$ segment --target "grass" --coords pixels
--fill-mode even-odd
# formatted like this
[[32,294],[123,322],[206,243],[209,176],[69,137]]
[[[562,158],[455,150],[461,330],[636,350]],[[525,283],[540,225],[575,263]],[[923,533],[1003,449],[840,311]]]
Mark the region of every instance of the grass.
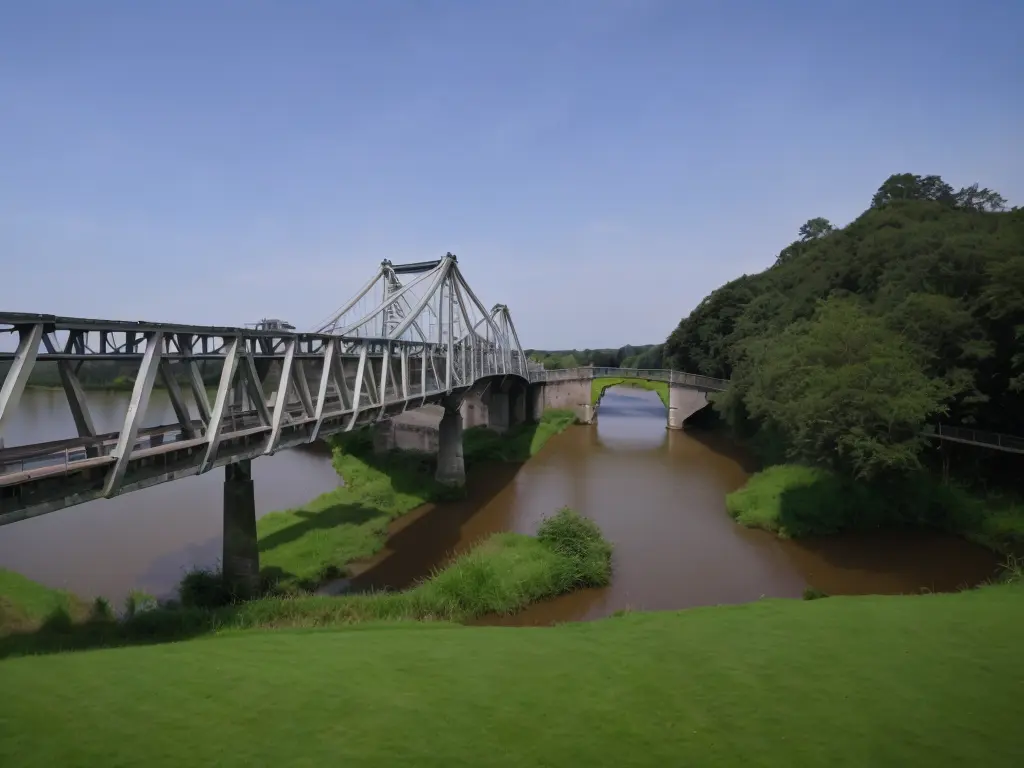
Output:
[[[346,564],[374,555],[385,543],[389,523],[423,504],[455,497],[462,492],[434,481],[435,458],[425,455],[394,451],[382,456],[373,455],[371,435],[366,430],[333,438],[333,465],[346,484],[294,509],[268,514],[257,521],[262,577],[267,587],[287,591],[312,589],[327,579],[344,576]],[[503,436],[481,427],[464,432],[464,455],[468,467],[487,461],[523,462],[536,453],[553,436],[574,423],[573,411],[547,410],[538,424],[519,424]]]
[[955,594],[902,597],[838,597],[810,601],[778,600],[678,612],[628,613],[617,618],[553,628],[457,627],[417,624],[348,630],[247,632],[173,644],[5,660],[0,669],[0,764],[23,767],[143,765],[294,766],[348,764],[363,766],[737,766],[1010,767],[1024,763],[1018,725],[1024,664],[1024,587],[1006,584]]
[[544,412],[538,424],[518,424],[502,435],[485,427],[475,427],[465,430],[463,437],[464,455],[468,468],[480,463],[493,462],[522,463],[538,453],[551,437],[562,432],[576,421],[575,413],[570,409],[549,409]]
[[642,379],[626,377],[604,377],[592,379],[591,388],[591,405],[597,405],[606,390],[614,386],[626,386],[656,392],[667,409],[669,406],[669,388],[667,382],[655,381],[650,381]]
[[997,551],[1006,552],[1024,551],[1024,506],[1006,498],[979,499],[956,485],[943,485],[925,471],[899,482],[871,486],[849,480],[829,470],[792,464],[783,464],[770,467],[752,476],[744,487],[728,495],[726,501],[727,510],[742,525],[761,528],[786,536],[836,533],[840,531],[898,526],[928,526],[962,534]]
[[497,533],[445,568],[410,590],[338,597],[288,596],[269,597],[215,608],[204,606],[187,592],[202,582],[195,573],[183,583],[181,604],[170,608],[143,603],[118,619],[108,612],[73,621],[60,601],[50,603],[51,613],[37,626],[0,635],[0,657],[36,653],[167,641],[232,630],[289,627],[323,627],[368,622],[423,621],[465,622],[493,613],[513,613],[533,602],[581,588],[604,586],[611,577],[611,547],[593,522],[566,507],[542,522],[535,537],[512,533]]
[[76,620],[86,617],[90,610],[88,604],[69,592],[46,587],[15,572],[0,568],[0,632],[25,630],[37,627],[51,615],[61,612]]

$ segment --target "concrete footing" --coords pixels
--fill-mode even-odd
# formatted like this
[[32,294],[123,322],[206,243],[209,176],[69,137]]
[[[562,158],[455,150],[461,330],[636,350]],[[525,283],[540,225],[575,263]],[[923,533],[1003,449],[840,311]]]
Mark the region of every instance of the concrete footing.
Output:
[[245,599],[255,596],[259,590],[259,553],[256,529],[254,486],[251,471],[251,460],[246,460],[226,465],[225,472],[223,507],[223,547],[222,566],[225,585],[230,592],[238,598]]
[[682,429],[685,421],[708,404],[707,393],[698,390],[681,387],[669,387],[668,429]]
[[465,484],[465,470],[463,450],[463,433],[462,414],[458,404],[446,404],[438,429],[437,467],[435,477],[438,482],[448,485],[461,486]]

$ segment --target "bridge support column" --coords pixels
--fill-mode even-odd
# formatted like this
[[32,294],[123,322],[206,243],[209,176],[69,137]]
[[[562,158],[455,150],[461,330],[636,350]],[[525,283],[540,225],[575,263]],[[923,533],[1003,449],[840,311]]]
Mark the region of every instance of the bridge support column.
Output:
[[251,473],[251,460],[245,460],[229,464],[225,468],[223,512],[223,551],[222,562],[224,582],[230,593],[239,598],[245,599],[255,596],[259,590],[259,553],[256,530],[254,486]]
[[489,421],[488,407],[481,395],[472,391],[463,398],[461,406],[461,411],[464,427],[469,428],[488,425]]
[[514,386],[510,389],[509,396],[509,418],[510,426],[524,423],[527,419],[527,397],[528,391],[525,386]]
[[490,394],[490,401],[488,405],[488,427],[496,432],[503,433],[507,431],[509,427],[509,419],[510,413],[509,400],[510,398],[509,393],[496,391],[492,390]]
[[683,429],[684,421],[708,404],[707,393],[697,390],[684,387],[669,386],[668,429]]
[[465,471],[463,451],[463,428],[461,411],[458,405],[450,403],[445,403],[445,410],[438,427],[438,441],[437,464],[435,479],[441,483],[453,486],[462,486],[465,482]]
[[372,428],[373,449],[374,453],[378,455],[387,453],[396,447],[395,425],[391,419],[384,419],[374,424]]
[[525,412],[526,420],[530,423],[538,423],[542,417],[545,405],[545,384],[532,384],[527,387],[525,394]]

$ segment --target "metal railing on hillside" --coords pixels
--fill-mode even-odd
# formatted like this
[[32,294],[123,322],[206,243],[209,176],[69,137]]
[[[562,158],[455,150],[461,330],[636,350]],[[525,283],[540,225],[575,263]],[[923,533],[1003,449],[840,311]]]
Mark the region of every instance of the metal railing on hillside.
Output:
[[710,391],[723,391],[728,388],[729,380],[695,374],[663,369],[640,369],[601,367],[579,367],[567,369],[541,370],[530,370],[530,381],[537,382],[581,380],[600,378],[631,378],[666,382],[672,384]]
[[942,425],[925,427],[924,435],[930,437],[973,445],[984,446],[1003,451],[1024,454],[1024,438],[1006,434],[983,431],[967,428]]

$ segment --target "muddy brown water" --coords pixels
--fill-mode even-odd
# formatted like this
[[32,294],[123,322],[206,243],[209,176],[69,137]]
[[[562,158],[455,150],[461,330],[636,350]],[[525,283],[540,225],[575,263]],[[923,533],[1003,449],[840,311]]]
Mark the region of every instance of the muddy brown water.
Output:
[[[658,610],[750,601],[765,597],[799,597],[808,585],[832,594],[886,594],[946,591],[977,584],[997,573],[999,557],[955,536],[925,532],[862,534],[788,541],[734,524],[725,511],[725,495],[745,483],[751,467],[735,447],[719,435],[665,430],[665,409],[654,392],[614,388],[604,396],[596,426],[576,426],[550,440],[540,454],[522,466],[489,466],[472,472],[462,501],[427,505],[393,523],[386,546],[373,559],[355,565],[351,586],[359,590],[409,587],[493,532],[509,530],[533,534],[542,518],[566,504],[595,519],[615,546],[613,582],[608,588],[582,591],[535,605],[512,617],[488,617],[483,623],[532,625],[603,617],[621,609]],[[94,502],[0,528],[0,564],[52,586],[118,598],[135,586],[159,594],[168,594],[189,565],[215,563],[220,552],[222,474],[215,472],[112,499]],[[258,514],[302,503],[339,483],[327,457],[314,451],[292,450],[254,461]],[[26,391],[31,420],[14,428],[60,437],[60,420],[70,420],[61,393]],[[103,401],[113,424],[125,408],[124,394],[90,395],[90,402]],[[154,402],[168,411],[152,417],[174,420],[167,403],[155,392]]]

